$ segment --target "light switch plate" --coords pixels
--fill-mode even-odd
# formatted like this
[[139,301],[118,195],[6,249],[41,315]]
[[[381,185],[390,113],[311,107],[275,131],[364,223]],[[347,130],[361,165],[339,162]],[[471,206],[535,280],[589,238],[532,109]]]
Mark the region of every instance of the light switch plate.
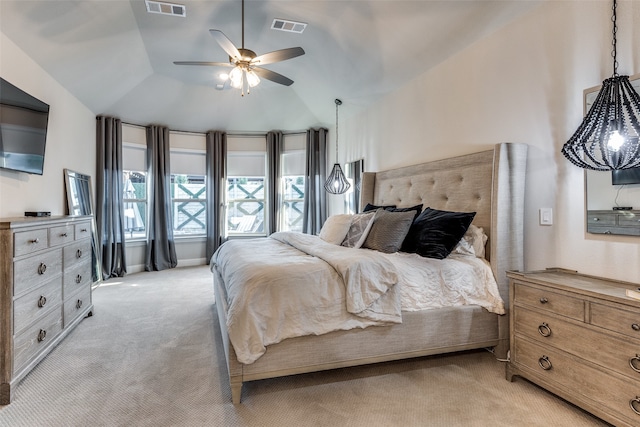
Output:
[[552,208],[540,208],[539,213],[539,221],[540,225],[552,225],[553,223],[553,219]]

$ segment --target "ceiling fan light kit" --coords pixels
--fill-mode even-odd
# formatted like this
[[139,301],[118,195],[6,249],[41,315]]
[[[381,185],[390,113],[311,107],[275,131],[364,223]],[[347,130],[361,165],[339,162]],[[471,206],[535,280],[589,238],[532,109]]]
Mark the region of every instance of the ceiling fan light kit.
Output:
[[244,47],[244,0],[242,0],[242,46],[238,49],[225,34],[218,30],[213,29],[209,30],[212,36],[229,56],[229,63],[217,62],[191,61],[173,61],[177,65],[188,65],[234,67],[228,75],[231,87],[241,89],[241,95],[250,94],[250,88],[257,86],[260,82],[260,77],[282,85],[289,86],[293,84],[293,80],[273,71],[261,67],[261,66],[294,58],[305,54],[304,50],[300,47],[290,48],[278,50],[257,56],[255,52]]
[[569,141],[564,144],[562,152],[565,157],[575,165],[582,168],[603,171],[617,170],[640,167],[640,97],[631,84],[628,76],[617,75],[617,28],[616,17],[617,1],[613,0],[612,14],[613,28],[612,54],[613,60],[613,76],[603,81],[602,87],[589,111],[583,121]]

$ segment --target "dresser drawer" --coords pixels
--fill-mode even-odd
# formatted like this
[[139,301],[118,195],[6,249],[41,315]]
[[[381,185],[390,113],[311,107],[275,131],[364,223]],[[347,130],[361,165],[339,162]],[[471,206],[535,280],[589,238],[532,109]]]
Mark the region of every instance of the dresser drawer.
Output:
[[91,272],[91,264],[77,265],[76,268],[69,270],[65,270],[63,277],[63,298],[65,299],[69,296],[76,293],[82,288],[91,286],[91,281],[92,277]]
[[62,249],[56,249],[18,261],[14,262],[14,296],[18,296],[30,289],[62,273]]
[[83,290],[64,301],[63,321],[63,325],[65,328],[75,320],[85,309],[91,305],[91,290],[89,286],[86,286]]
[[44,317],[35,324],[14,337],[14,365],[13,373],[16,374],[27,364],[41,352],[62,330],[62,313],[61,306],[57,306],[59,307]]
[[91,223],[89,222],[81,222],[83,223],[75,224],[75,232],[74,236],[75,240],[80,240],[91,237]]
[[14,256],[18,257],[19,256],[24,255],[48,248],[48,231],[45,227],[45,229],[32,230],[28,231],[18,232],[14,233]]
[[605,305],[596,303],[591,303],[591,324],[602,327],[609,330],[617,332],[636,339],[640,340],[640,310],[634,311],[626,310]]
[[49,243],[50,247],[61,245],[73,241],[75,233],[74,230],[74,226],[71,224],[67,225],[59,226],[55,227],[51,227],[49,233]]
[[14,334],[18,334],[25,328],[49,311],[53,307],[60,306],[62,299],[62,295],[61,276],[59,276],[39,287],[18,298],[14,302]]
[[64,269],[67,270],[83,263],[90,264],[92,255],[91,250],[91,240],[83,240],[64,247],[63,251]]
[[572,394],[581,395],[583,400],[588,400],[612,410],[626,421],[630,425],[640,425],[640,415],[634,413],[630,406],[630,402],[640,395],[640,381],[622,380],[590,365],[583,363],[552,348],[541,346],[530,342],[525,339],[516,337],[515,342],[514,360],[527,369],[534,372],[550,383],[555,383],[557,387],[566,390]]
[[602,366],[606,370],[613,370],[634,380],[640,381],[640,340],[623,340],[614,338],[591,328],[587,328],[583,325],[572,323],[560,317],[543,312],[534,311],[519,307],[514,314],[514,322],[515,334],[525,336],[531,340],[543,346],[552,346]]
[[536,288],[519,283],[514,288],[514,302],[517,304],[525,304],[539,309],[548,311],[580,321],[584,320],[584,302],[580,299],[549,291],[545,289]]

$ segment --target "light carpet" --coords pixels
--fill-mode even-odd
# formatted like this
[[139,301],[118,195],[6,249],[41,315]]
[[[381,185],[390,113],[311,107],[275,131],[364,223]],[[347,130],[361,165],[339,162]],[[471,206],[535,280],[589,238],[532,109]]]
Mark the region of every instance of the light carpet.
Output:
[[251,382],[244,385],[241,405],[232,405],[219,329],[216,318],[211,274],[206,266],[131,274],[125,278],[106,281],[93,292],[94,316],[87,318],[24,379],[15,390],[14,400],[10,405],[0,406],[0,425],[6,426],[405,426],[607,426],[589,414],[520,378],[512,383],[505,380],[504,365],[486,350],[415,359]]

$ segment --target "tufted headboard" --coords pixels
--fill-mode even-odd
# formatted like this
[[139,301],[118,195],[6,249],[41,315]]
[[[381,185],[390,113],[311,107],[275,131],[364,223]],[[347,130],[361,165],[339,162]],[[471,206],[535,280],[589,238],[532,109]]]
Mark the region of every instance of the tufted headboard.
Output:
[[526,144],[502,143],[495,146],[492,150],[375,173],[364,172],[361,186],[361,208],[368,203],[379,205],[395,204],[399,207],[407,207],[422,203],[424,207],[451,211],[476,212],[473,224],[483,228],[488,237],[486,256],[490,263],[504,301],[509,303],[506,270],[523,270],[523,235],[524,191],[527,151]]

